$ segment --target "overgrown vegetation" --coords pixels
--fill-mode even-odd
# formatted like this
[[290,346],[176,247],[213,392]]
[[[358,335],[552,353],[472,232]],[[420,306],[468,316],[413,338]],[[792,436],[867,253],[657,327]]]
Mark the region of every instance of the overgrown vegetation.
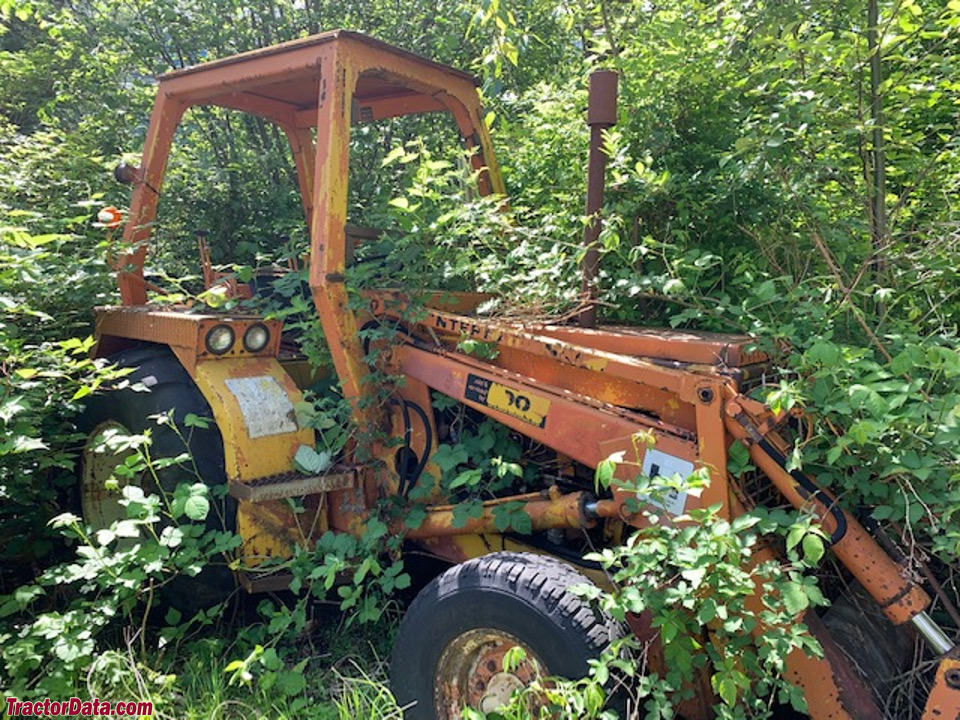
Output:
[[[354,179],[353,210],[391,232],[389,259],[363,271],[440,287],[501,292],[512,301],[493,311],[527,318],[562,315],[577,306],[586,134],[583,122],[585,75],[593,67],[616,67],[622,74],[620,123],[606,136],[611,165],[602,235],[602,315],[610,322],[749,332],[778,359],[779,376],[761,391],[772,406],[796,414],[796,451],[790,459],[926,560],[954,603],[960,596],[951,568],[960,549],[960,372],[957,211],[960,4],[917,0],[857,3],[793,2],[564,3],[553,0],[436,2],[274,2],[256,7],[230,0],[126,4],[111,0],[0,2],[0,591],[0,687],[23,698],[109,691],[156,701],[159,717],[399,717],[381,683],[395,595],[410,583],[395,541],[380,555],[390,521],[418,522],[392,506],[362,540],[331,534],[287,564],[307,600],[275,597],[226,619],[215,610],[187,614],[157,610],[161,587],[209,562],[228,563],[236,538],[197,524],[214,506],[185,466],[185,484],[166,493],[126,491],[127,519],[92,535],[75,518],[76,416],[86,397],[119,377],[88,359],[93,306],[116,301],[108,263],[112,244],[93,223],[99,206],[126,203],[126,191],[109,178],[114,164],[142,148],[154,73],[335,27],[350,27],[478,73],[511,202],[471,198],[455,143],[431,137],[432,126],[397,123],[387,138],[358,131],[353,141],[368,173]],[[772,699],[799,704],[782,677],[782,657],[794,646],[815,650],[785,619],[821,599],[803,572],[823,556],[822,543],[805,518],[749,515],[727,528],[706,512],[696,527],[657,526],[598,556],[618,583],[630,577],[633,590],[604,598],[614,613],[653,611],[673,673],[648,673],[637,691],[649,716],[670,716],[685,670],[710,662],[721,715],[764,717]],[[185,296],[201,292],[193,234],[205,230],[215,263],[234,263],[241,279],[259,265],[297,261],[307,241],[283,136],[258,120],[196,110],[179,131],[150,269],[174,277]],[[531,471],[508,432],[451,409],[457,438],[438,452],[439,484],[456,495],[458,521],[477,516],[482,502],[507,484],[522,488]],[[301,333],[301,349],[316,364],[328,358],[298,271],[277,282],[281,319]],[[610,654],[584,684],[549,686],[570,715],[600,714],[600,681],[631,666]],[[306,462],[329,462],[346,441],[333,399],[318,389],[311,415],[327,444]],[[787,534],[787,561],[741,569],[738,557],[776,530]],[[114,438],[130,455],[130,475],[155,466],[145,439]],[[375,625],[331,633],[328,601]],[[759,580],[781,589],[762,610],[745,608],[743,595]],[[694,619],[715,624],[726,643],[696,647]],[[505,506],[497,511],[502,529],[523,533],[528,517]],[[755,645],[740,630],[757,621],[776,629]],[[372,345],[394,330],[368,331]]]
[[[635,716],[672,718],[695,698],[694,684],[697,671],[710,666],[710,681],[718,701],[712,708],[717,718],[767,718],[778,706],[804,712],[807,706],[801,691],[786,679],[785,659],[793,650],[820,658],[822,649],[803,624],[793,622],[800,611],[827,603],[812,577],[804,577],[804,570],[816,566],[824,551],[816,542],[801,543],[800,538],[817,538],[816,529],[789,513],[758,510],[742,515],[730,523],[717,516],[717,508],[700,509],[676,520],[637,500],[634,508],[651,520],[651,525],[631,535],[624,545],[588,555],[609,573],[614,590],[605,592],[590,584],[572,590],[590,598],[623,623],[630,616],[641,618],[663,639],[662,648],[654,651],[630,635],[612,644],[591,667],[589,677],[574,681],[541,677],[516,696],[502,716],[519,720],[542,717],[608,718],[617,714],[605,701],[613,693],[617,707]],[[626,484],[635,494],[665,504],[671,492],[699,493],[710,481],[704,472],[685,478],[646,477],[642,473]],[[785,562],[763,552],[762,536],[791,533]],[[605,461],[597,471],[598,484],[608,484],[621,457]],[[760,604],[750,602],[758,584],[765,588]],[[702,628],[709,625],[715,633],[713,642],[704,640]],[[508,657],[503,664],[518,663],[518,658]]]

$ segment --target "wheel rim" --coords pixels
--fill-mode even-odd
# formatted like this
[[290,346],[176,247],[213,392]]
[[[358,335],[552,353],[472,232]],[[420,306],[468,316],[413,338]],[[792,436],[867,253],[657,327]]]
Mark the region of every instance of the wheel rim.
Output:
[[[444,720],[460,718],[462,709],[466,706],[489,713],[504,705],[515,691],[531,684],[535,678],[548,675],[548,670],[536,654],[527,645],[511,634],[498,629],[480,628],[463,633],[447,645],[437,664],[434,687],[434,704],[437,718]],[[504,670],[504,657],[513,647],[519,647],[525,654],[525,659],[509,672]]]
[[106,421],[95,428],[88,437],[82,453],[82,467],[80,489],[80,497],[81,511],[85,522],[95,528],[108,528],[112,523],[126,519],[126,508],[119,503],[122,488],[126,483],[119,479],[115,489],[109,488],[108,483],[114,475],[115,468],[129,455],[131,451],[113,450],[105,443],[105,438],[116,434],[129,435],[129,431],[123,426],[115,421]]

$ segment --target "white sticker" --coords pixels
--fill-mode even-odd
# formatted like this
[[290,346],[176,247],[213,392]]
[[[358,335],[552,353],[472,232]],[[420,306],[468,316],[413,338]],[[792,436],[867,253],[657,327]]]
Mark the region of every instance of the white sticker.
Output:
[[294,432],[298,429],[293,405],[286,393],[274,377],[270,376],[225,379],[226,386],[237,400],[250,438],[256,438]]
[[[669,478],[677,474],[684,478],[688,477],[693,474],[695,468],[692,462],[680,458],[655,449],[648,449],[644,456],[642,467],[643,474],[649,477],[664,477]],[[673,490],[663,494],[663,502],[638,494],[638,499],[665,510],[673,516],[684,514],[687,497],[687,493]]]

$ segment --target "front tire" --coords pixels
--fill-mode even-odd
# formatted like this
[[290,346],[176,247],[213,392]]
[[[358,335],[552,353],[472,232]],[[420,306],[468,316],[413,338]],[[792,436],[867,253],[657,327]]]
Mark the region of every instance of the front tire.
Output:
[[[457,565],[433,580],[418,596],[402,621],[391,661],[391,680],[394,693],[408,720],[454,720],[465,705],[489,713],[508,699],[514,690],[529,684],[535,675],[577,678],[587,675],[589,659],[596,658],[612,641],[624,634],[621,626],[580,597],[568,592],[571,586],[590,582],[569,566],[553,558],[523,553],[498,552]],[[503,656],[514,645],[522,648],[528,659],[511,672],[503,671]]]
[[[78,428],[87,435],[80,461],[79,504],[85,522],[97,529],[126,518],[126,509],[119,504],[120,492],[105,489],[105,482],[129,452],[109,453],[102,446],[103,433],[142,434],[149,429],[151,436],[150,453],[151,459],[173,458],[189,451],[193,465],[174,465],[156,471],[161,487],[144,478],[137,483],[148,493],[172,493],[179,483],[201,481],[213,488],[226,483],[222,438],[214,422],[211,409],[190,376],[167,347],[147,346],[121,352],[108,359],[119,368],[130,368],[132,372],[124,377],[128,385],[91,396],[78,421]],[[236,589],[233,574],[225,564],[207,565],[196,577],[178,576],[165,586],[164,597],[168,605],[191,614],[226,599]],[[211,498],[211,508],[204,523],[206,530],[235,530],[236,501],[227,496],[219,508],[217,498]],[[209,427],[186,427],[187,414],[209,419]],[[179,434],[169,424],[158,424],[152,417],[170,412]],[[134,390],[133,385],[147,390]]]

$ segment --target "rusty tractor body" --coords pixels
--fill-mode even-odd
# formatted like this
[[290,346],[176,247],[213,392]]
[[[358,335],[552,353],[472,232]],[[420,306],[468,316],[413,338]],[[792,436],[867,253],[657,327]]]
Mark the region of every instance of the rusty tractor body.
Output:
[[[578,324],[516,322],[475,312],[489,296],[475,293],[435,293],[389,348],[389,370],[405,378],[390,404],[363,403],[369,370],[360,331],[367,323],[399,321],[406,300],[400,290],[368,291],[363,311],[348,302],[347,273],[363,231],[352,232],[347,223],[347,184],[352,126],[421,112],[450,115],[475,166],[480,194],[504,193],[473,77],[352,32],[335,31],[172,72],[161,77],[140,167],[126,170],[134,188],[121,256],[116,260],[122,305],[97,310],[97,354],[108,358],[155,347],[172,354],[208,406],[222,442],[222,474],[229,487],[248,571],[242,574],[249,591],[279,587],[283,578],[254,571],[264,558],[289,556],[295,544],[308,544],[326,530],[361,534],[377,498],[404,493],[412,464],[421,472],[430,467],[441,438],[432,398],[438,393],[508,428],[564,468],[534,492],[491,499],[480,514],[456,523],[451,501],[436,488],[422,501],[425,519],[414,529],[395,527],[411,545],[455,566],[497,551],[510,551],[495,562],[551,554],[553,545],[534,541],[544,533],[561,543],[565,532],[602,528],[609,539],[646,520],[628,509],[630,493],[617,487],[595,498],[592,471],[606,458],[620,451],[634,455],[646,474],[685,474],[704,467],[712,480],[700,497],[679,495],[663,510],[675,515],[719,504],[723,517],[734,518],[756,502],[752,492],[727,472],[729,446],[742,441],[763,481],[796,508],[815,509],[835,555],[896,626],[912,625],[941,659],[924,718],[958,717],[960,656],[926,613],[931,599],[855,519],[805,475],[785,469],[789,446],[778,431],[783,418],[746,394],[770,366],[746,336],[596,325],[588,312]],[[281,323],[260,317],[155,305],[144,269],[171,143],[184,112],[194,106],[215,106],[253,115],[276,125],[290,142],[310,241],[309,289],[332,355],[333,370],[358,427],[386,427],[388,435],[405,438],[406,457],[399,458],[396,443],[377,443],[362,462],[353,446],[330,472],[313,475],[295,472],[293,460],[300,446],[314,444],[313,430],[300,427],[294,409],[302,399],[301,360],[280,352]],[[477,681],[485,690],[470,694],[480,658],[502,656],[502,644],[520,631],[505,629],[491,641],[484,627],[465,627],[453,635],[434,667],[433,696],[412,698],[424,710],[416,717],[456,716],[458,702],[489,709],[526,678],[496,673]],[[805,620],[826,649],[823,659],[793,654],[788,663],[789,677],[803,689],[813,718],[871,718],[883,715],[812,611]],[[529,537],[497,531],[495,506],[520,502],[533,530]],[[497,351],[484,358],[462,351],[464,337],[492,345]],[[294,516],[285,498],[304,497],[310,520]],[[684,709],[689,718],[708,717],[709,697]],[[615,113],[597,111],[592,120],[597,128],[615,123]],[[583,288],[591,293],[596,256],[590,253]],[[523,572],[564,574],[534,560]],[[592,213],[600,206],[595,172],[591,175]],[[637,447],[638,432],[655,437],[652,448]],[[231,291],[241,297],[250,290],[235,282]],[[208,284],[222,280],[206,267]],[[519,638],[536,655],[535,641]]]

